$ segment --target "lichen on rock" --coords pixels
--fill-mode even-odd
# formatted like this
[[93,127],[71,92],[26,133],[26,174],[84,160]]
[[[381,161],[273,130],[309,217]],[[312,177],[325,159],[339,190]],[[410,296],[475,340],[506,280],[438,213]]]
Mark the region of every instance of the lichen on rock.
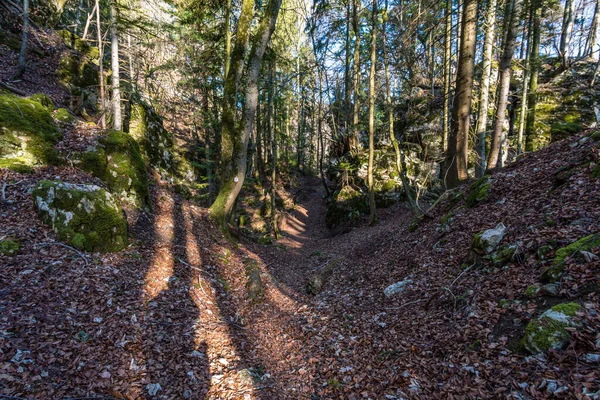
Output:
[[58,153],[53,146],[63,137],[46,106],[42,105],[39,101],[0,92],[0,167],[9,167],[13,164],[34,165],[58,164],[60,160]]
[[77,248],[88,251],[109,252],[121,250],[127,245],[127,222],[121,209],[111,194],[96,185],[87,185],[67,183],[58,181],[40,181],[32,192],[33,201],[40,217],[44,222],[51,226],[61,240],[65,241]]
[[578,324],[573,318],[578,310],[580,309],[580,305],[576,303],[566,303],[564,304],[559,304],[547,310],[540,316],[532,321],[527,325],[522,343],[523,347],[532,354],[537,354],[552,349],[562,349],[571,337],[565,328],[578,326]]

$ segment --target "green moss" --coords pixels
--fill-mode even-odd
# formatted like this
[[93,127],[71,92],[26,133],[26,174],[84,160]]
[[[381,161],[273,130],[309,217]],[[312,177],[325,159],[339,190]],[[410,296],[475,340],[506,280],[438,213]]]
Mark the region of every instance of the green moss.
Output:
[[466,203],[467,207],[471,208],[480,203],[487,200],[489,195],[489,191],[491,187],[491,180],[489,176],[484,176],[472,184],[469,190],[469,193],[466,199]]
[[57,32],[63,41],[66,46],[83,54],[87,56],[92,59],[99,59],[99,51],[97,47],[90,46],[87,42],[83,40],[77,35],[67,30],[58,30]]
[[597,179],[600,178],[600,165],[596,165],[592,171],[592,177]]
[[89,61],[80,55],[73,53],[64,53],[60,59],[57,74],[62,82],[82,88],[99,86],[99,74],[97,66],[93,62]]
[[64,123],[70,123],[74,122],[75,118],[67,109],[63,108],[59,108],[54,115],[57,120]]
[[5,167],[15,172],[25,174],[30,174],[34,173],[34,169],[31,166],[17,162],[11,162],[15,160],[13,159],[10,159],[6,160],[0,160],[0,168]]
[[562,313],[570,317],[576,316],[576,312],[582,307],[579,304],[571,302],[572,303],[568,303],[560,304],[556,305],[551,308],[554,311]]
[[494,264],[499,265],[504,265],[512,260],[517,250],[517,246],[513,245],[507,245],[501,247],[496,251],[490,255],[490,259]]
[[352,224],[362,215],[368,212],[368,206],[367,197],[364,193],[349,186],[345,186],[334,194],[328,205],[326,217],[326,223],[329,228],[333,228],[339,225]]
[[539,287],[536,285],[531,285],[527,287],[524,293],[526,297],[534,297],[538,294],[539,290]]
[[269,236],[268,235],[264,235],[259,237],[259,244],[264,245],[270,245],[273,243],[273,239]]
[[600,130],[597,130],[595,131],[590,135],[592,139],[596,140],[600,140]]
[[57,164],[61,162],[58,153],[53,147],[62,137],[49,111],[37,101],[0,92],[0,159],[8,160],[12,159],[16,162],[27,165],[34,165]]
[[54,105],[51,99],[46,95],[42,93],[38,93],[30,96],[29,97],[30,100],[38,102],[40,104],[50,112],[54,111]]
[[32,196],[40,218],[54,229],[60,240],[65,241],[82,250],[91,251],[108,252],[122,250],[127,244],[127,222],[123,213],[112,196],[103,189],[93,185],[80,185],[65,183],[57,181],[40,181],[33,191]]
[[544,282],[555,282],[559,280],[564,272],[565,264],[566,260],[574,255],[579,251],[590,251],[592,248],[600,246],[600,233],[593,234],[580,239],[573,243],[556,251],[555,258],[551,267],[546,270],[542,273],[541,280]]
[[105,182],[110,191],[122,199],[138,207],[150,207],[150,201],[146,166],[140,152],[139,145],[131,136],[123,132],[113,130],[99,139],[99,145],[94,149],[89,150],[79,156],[80,168],[91,173]]
[[576,303],[568,303],[566,304],[560,304],[553,307],[545,312],[539,317],[528,324],[522,342],[522,346],[531,353],[535,354],[552,349],[562,349],[570,337],[569,333],[566,328],[578,325],[571,319],[581,307]]
[[418,218],[414,218],[409,226],[408,231],[412,233],[413,232],[417,230],[421,223],[422,219]]
[[173,152],[173,139],[171,134],[164,128],[162,119],[154,110],[151,106],[140,100],[132,106],[131,117],[129,131],[130,135],[138,142],[149,162],[152,166],[174,172],[180,177],[186,176],[189,170],[194,168],[181,156],[175,163]]
[[449,213],[443,216],[442,217],[440,221],[441,224],[444,225],[448,224],[452,221],[454,217],[454,213],[453,212],[449,212]]
[[21,248],[21,244],[18,241],[10,239],[3,239],[5,240],[0,240],[0,254],[6,256],[13,256],[18,254]]
[[[579,122],[568,121],[566,122],[555,123],[551,125],[550,130],[551,140],[554,141],[560,140],[573,135],[582,131],[583,127]],[[579,121],[579,118],[574,117],[575,121]]]

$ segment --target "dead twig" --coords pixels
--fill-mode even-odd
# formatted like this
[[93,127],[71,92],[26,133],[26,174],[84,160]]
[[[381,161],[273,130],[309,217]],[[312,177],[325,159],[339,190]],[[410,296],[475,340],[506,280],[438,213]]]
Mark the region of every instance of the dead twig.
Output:
[[84,261],[86,266],[89,266],[89,263],[87,257],[81,252],[73,247],[67,245],[59,242],[42,242],[42,243],[35,244],[38,248],[50,246],[54,245],[66,248],[71,250],[79,255]]

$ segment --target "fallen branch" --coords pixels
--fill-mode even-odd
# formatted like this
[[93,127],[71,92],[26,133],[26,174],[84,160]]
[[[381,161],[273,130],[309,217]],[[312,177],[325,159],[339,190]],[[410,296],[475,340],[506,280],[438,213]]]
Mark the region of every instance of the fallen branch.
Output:
[[38,248],[50,246],[54,245],[66,248],[71,250],[79,255],[84,261],[86,266],[90,265],[87,259],[87,258],[83,253],[76,249],[72,247],[62,243],[58,242],[42,242],[44,243],[39,243],[37,244]]
[[18,89],[13,87],[7,83],[0,81],[0,87],[2,87],[18,95],[23,96],[28,96],[28,94]]

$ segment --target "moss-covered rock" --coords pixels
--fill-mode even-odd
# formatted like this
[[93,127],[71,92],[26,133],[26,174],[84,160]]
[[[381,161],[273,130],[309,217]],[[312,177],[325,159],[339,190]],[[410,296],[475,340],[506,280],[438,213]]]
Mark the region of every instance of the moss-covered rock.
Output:
[[360,216],[368,212],[369,208],[366,194],[349,186],[345,186],[334,194],[328,205],[326,217],[326,224],[330,229],[341,225],[354,223]]
[[151,106],[142,101],[140,101],[132,106],[129,133],[140,145],[152,166],[166,170],[170,170],[174,166],[173,151],[173,139],[171,134],[164,128],[162,119],[154,110]]
[[472,184],[469,190],[469,193],[466,199],[466,203],[467,207],[471,208],[480,203],[486,201],[489,195],[489,191],[491,187],[491,178],[488,176],[484,176]]
[[30,96],[29,97],[30,100],[35,101],[39,103],[50,112],[54,111],[54,104],[52,100],[46,95],[42,93],[38,93]]
[[80,162],[79,166],[105,182],[109,190],[121,199],[137,207],[143,208],[150,206],[146,166],[140,152],[139,145],[131,136],[123,132],[113,130],[99,139],[99,144],[96,148],[90,149],[79,157]]
[[490,261],[497,265],[504,265],[510,262],[514,257],[516,253],[518,247],[515,245],[506,245],[499,248],[489,256]]
[[596,247],[600,247],[600,233],[596,233],[582,238],[571,244],[556,251],[554,260],[551,266],[542,273],[541,278],[542,282],[558,282],[564,273],[565,263],[568,258],[574,256],[577,252],[584,251],[589,251]]
[[64,108],[59,108],[54,114],[55,119],[63,123],[70,123],[74,122],[75,118],[70,112],[70,111]]
[[337,265],[337,261],[333,261],[325,266],[322,270],[318,271],[311,277],[307,283],[306,288],[307,293],[314,295],[318,294],[322,291],[324,286],[329,279],[333,274],[333,272]]
[[53,146],[63,137],[47,108],[37,101],[0,92],[0,167],[9,167],[14,164],[35,165],[58,164],[60,160],[58,153]]
[[536,285],[535,284],[527,287],[524,293],[525,296],[531,298],[537,296],[537,295],[540,291],[540,288]]
[[[499,223],[495,228],[489,229],[483,232],[475,234],[472,243],[472,249],[477,253],[483,255],[490,255],[496,249],[503,238],[506,228],[503,223]],[[513,254],[514,256],[514,251],[515,247],[510,255],[511,258]]]
[[61,55],[59,62],[59,66],[57,73],[61,81],[71,87],[71,86],[82,88],[99,86],[99,71],[97,66],[91,61],[87,59],[80,54],[72,52],[66,52]]
[[67,47],[85,55],[91,59],[99,59],[99,49],[96,47],[90,46],[87,42],[83,40],[77,35],[67,30],[58,30],[57,33],[61,38],[63,42]]
[[562,349],[571,337],[565,328],[578,326],[577,322],[575,322],[573,318],[578,310],[580,309],[580,305],[576,303],[565,303],[556,305],[545,312],[539,317],[530,322],[526,327],[524,336],[522,342],[523,347],[532,354],[537,354],[552,349]]
[[0,255],[7,256],[13,256],[18,254],[21,248],[21,244],[17,241],[12,239],[3,239],[5,240],[0,240]]
[[97,186],[66,183],[58,181],[40,181],[32,193],[34,204],[41,219],[53,228],[60,239],[69,243],[77,248],[88,251],[109,252],[122,250],[127,244],[127,222],[123,212],[111,194]]

